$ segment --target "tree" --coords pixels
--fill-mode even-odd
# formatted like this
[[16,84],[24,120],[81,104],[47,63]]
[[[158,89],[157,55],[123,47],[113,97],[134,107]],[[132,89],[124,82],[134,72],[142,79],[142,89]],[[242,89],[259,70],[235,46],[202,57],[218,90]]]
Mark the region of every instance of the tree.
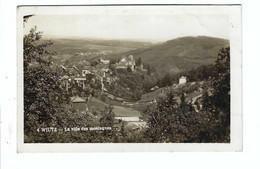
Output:
[[215,64],[216,68],[216,72],[214,76],[213,77],[213,81],[212,85],[214,89],[213,92],[213,97],[215,101],[215,106],[219,108],[221,111],[228,112],[230,111],[230,49],[229,47],[227,48],[222,48],[218,54],[218,57]]
[[125,122],[122,122],[122,123],[121,127],[120,132],[123,137],[125,137],[127,134],[125,127]]
[[168,72],[163,78],[161,81],[161,86],[168,86],[172,85],[172,83],[171,76]]
[[141,58],[139,57],[136,63],[136,66],[140,66],[142,62]]
[[112,71],[116,70],[115,69],[114,62],[113,64],[112,59],[109,63],[109,69]]
[[172,136],[174,136],[175,135],[173,126],[174,114],[176,114],[178,110],[177,107],[179,106],[174,98],[174,96],[171,92],[164,100],[159,100],[158,104],[156,106],[152,106],[148,107],[147,108],[144,112],[144,114],[147,114],[149,118],[148,119],[148,130],[146,131],[146,135],[147,135],[151,142],[173,142]]
[[127,69],[128,72],[132,72],[132,70],[130,66],[128,66]]
[[37,32],[37,28],[35,25],[35,27],[31,29],[29,34],[24,36],[23,42],[24,44],[23,56],[24,58],[24,70],[26,70],[30,63],[31,64],[32,62],[36,62],[41,65],[49,65],[52,63],[49,61],[44,59],[44,56],[50,56],[56,54],[48,51],[45,49],[53,44],[51,41],[49,41],[45,43],[37,44],[37,42],[39,42],[42,36],[42,32]]
[[196,112],[189,108],[188,104],[185,102],[185,98],[183,94],[181,103],[179,106],[172,92],[166,96],[167,97],[158,101],[157,105],[149,106],[143,113],[148,115],[148,128],[145,133],[149,142],[177,142],[181,143],[192,142],[213,142],[208,135],[207,131],[209,131],[211,115],[206,112]]
[[156,85],[159,87],[163,87],[162,84],[161,80],[158,78]]
[[[212,76],[212,80],[211,85],[207,91],[205,93],[203,97],[203,107],[204,111],[211,112],[213,116],[212,118],[213,118],[210,131],[210,137],[216,142],[230,142],[230,49],[228,46],[227,48],[223,48],[219,51],[217,61],[216,59],[215,66],[215,71],[213,75]],[[211,92],[211,95],[207,94]]]
[[151,74],[151,69],[149,63],[147,66],[147,75],[150,76]]
[[183,110],[187,111],[188,110],[188,106],[186,102],[185,101],[185,93],[182,93],[181,98],[180,108]]
[[[42,32],[37,31],[37,26],[31,29],[29,34],[24,36],[23,42],[24,42],[23,50],[24,68],[24,133],[31,142],[42,140],[46,141],[46,137],[44,138],[39,138],[39,134],[37,134],[37,128],[42,127],[47,127],[53,126],[55,119],[53,118],[53,114],[57,113],[62,99],[61,95],[61,91],[59,81],[59,74],[55,71],[54,71],[50,61],[48,61],[46,56],[51,56],[54,54],[45,49],[53,44],[49,41],[44,43],[39,43],[42,36]],[[24,19],[24,23],[27,21],[28,17]]]
[[97,59],[95,59],[91,60],[91,63],[90,63],[92,67],[94,67],[99,63]]
[[114,116],[113,108],[110,104],[109,107],[108,106],[102,114],[102,117],[100,119],[100,125],[104,127],[111,127],[113,126]]

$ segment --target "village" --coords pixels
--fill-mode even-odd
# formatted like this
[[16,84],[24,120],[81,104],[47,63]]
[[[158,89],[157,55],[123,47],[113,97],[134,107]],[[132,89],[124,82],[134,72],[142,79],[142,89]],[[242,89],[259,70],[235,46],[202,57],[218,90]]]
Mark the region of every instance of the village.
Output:
[[[112,106],[112,110],[114,114],[113,127],[120,129],[123,124],[128,131],[140,131],[146,128],[147,120],[145,116],[142,112],[143,108],[152,104],[156,104],[158,100],[163,98],[172,91],[178,91],[188,85],[186,88],[191,88],[191,86],[196,86],[194,92],[186,94],[185,92],[186,101],[192,105],[197,112],[202,106],[199,101],[202,96],[203,89],[199,86],[203,86],[203,81],[199,84],[192,82],[187,84],[187,78],[183,76],[179,78],[179,83],[174,85],[160,88],[156,85],[150,89],[150,92],[143,94],[139,100],[131,100],[123,97],[119,94],[111,93],[110,88],[117,86],[115,85],[120,79],[115,74],[115,70],[120,71],[127,71],[134,74],[147,72],[142,63],[136,64],[136,61],[133,55],[122,56],[120,60],[112,64],[111,60],[102,58],[92,61],[85,61],[79,66],[74,65],[70,66],[59,65],[62,70],[62,75],[60,79],[62,89],[69,97],[68,103],[73,110],[90,116],[97,124],[102,116],[102,114],[108,107]],[[177,103],[180,103],[180,97],[176,96]],[[131,89],[127,87],[125,93]]]

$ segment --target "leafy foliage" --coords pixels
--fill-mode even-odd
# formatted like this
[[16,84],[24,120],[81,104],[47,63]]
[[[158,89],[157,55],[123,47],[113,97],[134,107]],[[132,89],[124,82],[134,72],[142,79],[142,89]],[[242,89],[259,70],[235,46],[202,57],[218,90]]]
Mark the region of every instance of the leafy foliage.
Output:
[[[217,141],[221,140],[225,142],[230,142],[230,49],[228,46],[227,48],[223,48],[219,51],[218,56],[218,57],[215,64],[216,70],[215,74],[213,76],[212,83],[209,90],[203,97],[204,104],[203,106],[205,110],[213,113],[215,120],[213,124],[212,125],[212,132],[215,139]],[[210,91],[211,95],[208,95]]]
[[216,69],[215,65],[204,65],[194,69],[193,69],[189,71],[184,71],[180,73],[175,74],[171,74],[167,73],[163,78],[159,79],[158,78],[157,86],[162,87],[169,86],[173,84],[178,84],[179,79],[182,75],[183,76],[187,77],[187,80],[192,82],[210,80],[214,75],[216,71],[215,69]]
[[170,93],[164,100],[160,100],[155,108],[149,108],[144,112],[149,115],[148,124],[149,129],[146,132],[147,135],[151,142],[157,143],[158,142],[172,142],[176,143],[195,142],[209,142],[208,138],[201,137],[202,133],[207,130],[207,126],[209,126],[210,122],[210,115],[205,112],[201,113],[202,112],[198,113],[189,109],[189,105],[185,103],[183,97],[181,104],[179,105],[174,98],[173,93]]
[[[230,142],[230,71],[230,48],[222,48],[219,53],[215,65],[215,72],[212,72],[212,84],[207,89],[202,99],[203,101],[203,109],[198,112],[194,111],[191,105],[188,105],[185,101],[185,95],[181,94],[181,102],[179,105],[174,97],[173,93],[168,94],[166,98],[160,100],[155,106],[147,108],[143,113],[149,115],[148,124],[149,129],[146,132],[148,138],[152,142]],[[210,96],[208,92],[212,93]]]
[[140,57],[139,57],[136,63],[136,66],[140,66],[142,63],[142,61]]
[[113,125],[114,115],[115,117],[113,110],[112,112],[113,107],[111,106],[109,106],[103,113],[101,118],[100,119],[100,126],[104,126],[108,127],[106,126],[112,127]]
[[26,135],[33,136],[36,131],[36,127],[43,126],[52,126],[54,122],[52,116],[52,115],[58,112],[59,105],[61,101],[61,97],[59,85],[59,76],[56,71],[52,71],[51,62],[42,58],[46,55],[53,55],[44,49],[52,44],[51,42],[40,44],[37,44],[41,38],[41,32],[37,32],[35,27],[31,29],[29,34],[24,36],[24,99],[24,131]]
[[48,55],[48,56],[56,54],[54,52],[50,52],[44,49],[52,45],[52,43],[51,41],[45,42],[47,43],[38,44],[42,36],[42,32],[37,32],[37,28],[35,25],[35,27],[31,29],[29,34],[28,35],[24,35],[23,44],[24,42],[24,48],[23,52],[24,60],[24,70],[26,70],[30,63],[36,62],[40,64],[41,65],[49,65],[52,63],[44,58],[44,56]]

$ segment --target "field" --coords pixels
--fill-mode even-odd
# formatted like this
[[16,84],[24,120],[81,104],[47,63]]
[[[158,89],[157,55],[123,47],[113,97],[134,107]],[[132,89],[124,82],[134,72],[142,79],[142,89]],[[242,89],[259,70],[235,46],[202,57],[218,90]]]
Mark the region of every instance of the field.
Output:
[[118,116],[123,116],[121,117],[127,116],[129,117],[134,116],[138,116],[138,117],[140,116],[140,112],[131,108],[128,108],[120,106],[113,106],[113,112]]
[[[90,112],[97,112],[99,117],[100,115],[101,117],[102,112],[104,112],[107,107],[108,109],[109,105],[102,101],[94,97],[92,97],[90,101],[89,101],[87,105]],[[124,117],[127,116],[140,116],[140,112],[137,110],[131,108],[120,106],[113,105],[113,111],[115,114],[115,115]]]
[[[112,40],[108,40],[80,38],[52,38],[51,40],[54,44],[52,46],[47,48],[48,50],[52,52],[56,52],[56,56],[53,56],[53,60],[57,63],[61,63],[61,61],[70,60],[74,62],[79,61],[83,59],[89,60],[97,57],[101,55],[106,55],[120,53],[125,52],[139,48],[145,48],[149,47],[153,44],[152,43],[146,42],[130,41]],[[48,38],[46,38],[41,41],[45,42],[51,39]]]

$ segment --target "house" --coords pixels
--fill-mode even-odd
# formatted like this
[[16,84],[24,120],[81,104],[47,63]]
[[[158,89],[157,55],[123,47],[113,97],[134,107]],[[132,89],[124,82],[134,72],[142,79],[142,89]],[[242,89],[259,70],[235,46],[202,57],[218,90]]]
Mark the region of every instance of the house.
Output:
[[93,76],[94,72],[93,74],[90,70],[85,70],[87,69],[83,70],[82,71],[82,76],[87,76],[85,75],[92,74]]
[[153,91],[159,89],[159,87],[157,86],[152,87],[150,90]]
[[77,82],[78,86],[82,87],[84,90],[85,86],[86,77],[75,77],[74,81],[75,80]]
[[77,56],[78,55],[83,56],[85,54],[83,52],[80,52],[75,54]]
[[109,72],[109,68],[102,68],[101,71],[103,72],[107,72],[105,73]]
[[133,107],[134,104],[131,102],[129,102],[123,101],[121,105],[124,106]]
[[80,111],[86,111],[86,100],[81,97],[77,96],[73,96],[75,97],[71,97],[71,104],[72,108]]
[[127,67],[124,63],[120,62],[116,64],[116,69],[127,69]]
[[139,119],[143,117],[142,116],[140,112],[131,108],[128,108],[120,106],[113,106],[113,111],[115,115],[114,118],[119,120],[122,121],[133,122],[137,122],[141,120]]
[[67,73],[71,76],[75,76],[75,75],[79,76],[81,74],[79,70],[76,66],[71,66],[73,67],[67,67],[66,69]]
[[179,84],[185,84],[187,82],[187,78],[183,76],[179,79]]
[[61,88],[65,89],[66,93],[67,92],[70,90],[68,89],[72,87],[71,82],[71,78],[68,76],[66,75],[64,76],[59,79],[61,83]]
[[67,68],[65,66],[61,65],[60,66],[65,72]]
[[102,58],[101,57],[100,62],[101,62],[105,64],[109,64],[110,62],[110,60],[105,60]]

